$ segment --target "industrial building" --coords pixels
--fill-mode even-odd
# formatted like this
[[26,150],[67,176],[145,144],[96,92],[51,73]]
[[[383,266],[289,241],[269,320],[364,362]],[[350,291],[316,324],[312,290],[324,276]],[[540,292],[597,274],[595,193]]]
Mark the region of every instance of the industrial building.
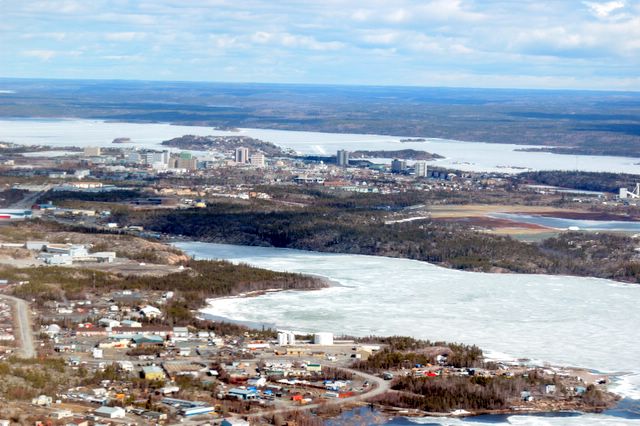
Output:
[[32,216],[32,210],[12,209],[0,209],[0,220],[19,220],[30,219]]
[[97,408],[94,412],[95,415],[101,417],[112,419],[120,419],[125,418],[126,412],[123,408],[119,407],[113,407],[104,406]]
[[318,345],[329,346],[334,344],[334,338],[333,333],[323,332],[319,332],[314,334],[314,344]]
[[166,376],[164,372],[160,367],[156,366],[144,366],[142,369],[142,375],[145,380],[164,380]]

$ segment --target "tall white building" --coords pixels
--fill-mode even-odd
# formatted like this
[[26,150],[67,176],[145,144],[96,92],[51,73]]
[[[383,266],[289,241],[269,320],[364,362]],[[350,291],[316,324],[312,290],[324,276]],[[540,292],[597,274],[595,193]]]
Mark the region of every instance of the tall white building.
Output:
[[169,163],[170,155],[169,151],[163,151],[161,152],[149,152],[142,155],[144,159],[146,164],[151,165],[155,165],[153,164],[160,163],[166,165]]
[[237,147],[235,151],[235,162],[245,164],[249,162],[249,149],[244,147]]
[[427,177],[428,170],[427,163],[424,161],[416,161],[414,166],[415,174],[416,177]]

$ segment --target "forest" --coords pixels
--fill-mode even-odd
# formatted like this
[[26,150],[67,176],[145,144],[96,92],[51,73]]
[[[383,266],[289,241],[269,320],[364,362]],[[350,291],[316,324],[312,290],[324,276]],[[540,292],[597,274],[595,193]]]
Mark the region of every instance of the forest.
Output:
[[583,190],[614,193],[618,193],[620,187],[624,187],[633,189],[637,183],[640,183],[640,175],[635,175],[620,173],[605,173],[574,171],[536,171],[518,174],[518,178],[539,184],[546,185]]
[[384,198],[371,197],[361,203],[362,198],[330,199],[314,204],[312,208],[281,208],[267,202],[253,201],[245,204],[219,200],[205,209],[137,213],[132,211],[120,212],[117,220],[126,224],[143,224],[145,229],[176,235],[182,235],[203,241],[244,245],[281,247],[324,252],[401,257],[431,262],[455,269],[490,272],[536,273],[600,277],[635,283],[639,282],[640,266],[636,261],[633,240],[629,237],[614,234],[570,232],[538,243],[527,243],[508,237],[493,235],[469,229],[455,224],[431,220],[385,224],[385,218],[390,210],[399,209],[415,199],[408,195],[406,200],[398,199],[391,204],[376,204]]
[[50,300],[62,300],[66,298],[76,300],[85,298],[85,293],[97,289],[101,291],[122,290],[175,291],[183,304],[174,306],[173,316],[178,317],[186,310],[201,308],[207,298],[235,295],[242,293],[271,289],[294,290],[312,290],[326,287],[327,283],[319,278],[289,273],[275,272],[246,265],[236,265],[222,261],[199,261],[191,260],[184,271],[170,274],[161,277],[133,275],[125,276],[85,269],[54,267],[5,268],[2,275],[11,281],[28,280],[28,283],[16,287],[13,295],[29,300],[33,298],[38,305]]

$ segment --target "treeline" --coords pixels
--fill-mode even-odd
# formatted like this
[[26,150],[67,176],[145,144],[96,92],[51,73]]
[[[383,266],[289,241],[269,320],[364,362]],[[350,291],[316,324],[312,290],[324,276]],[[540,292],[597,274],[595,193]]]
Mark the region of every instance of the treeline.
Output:
[[383,350],[376,352],[366,360],[359,360],[353,363],[353,368],[374,373],[379,373],[388,370],[404,368],[409,369],[418,364],[422,365],[435,364],[437,355],[445,355],[447,360],[446,364],[458,368],[466,368],[483,366],[483,353],[481,349],[474,345],[467,345],[454,343],[438,342],[431,345],[432,350],[421,350],[417,349],[411,351],[394,349],[392,346],[386,347]]
[[326,287],[326,283],[318,278],[297,274],[271,271],[243,265],[236,265],[222,261],[189,261],[187,270],[159,277],[145,276],[122,276],[93,270],[58,267],[40,267],[7,269],[3,275],[10,280],[30,281],[14,289],[14,295],[27,299],[35,299],[38,304],[48,300],[79,299],[84,297],[85,292],[97,289],[101,291],[120,290],[174,291],[179,294],[182,305],[169,305],[169,314],[178,321],[189,320],[188,310],[200,308],[207,298],[235,295],[242,293],[271,289],[294,290],[308,290]]
[[617,173],[570,171],[536,171],[522,173],[517,176],[524,181],[529,181],[538,184],[583,190],[603,192],[618,193],[619,188],[625,187],[631,189],[635,187],[636,183],[640,183],[640,175],[636,175]]
[[7,207],[23,199],[28,192],[24,190],[19,189],[15,189],[11,188],[13,189],[8,189],[0,192],[0,207]]
[[462,377],[442,377],[424,378],[407,376],[395,379],[391,389],[400,392],[388,392],[374,401],[382,404],[404,408],[416,409],[429,412],[449,412],[456,409],[473,410],[490,410],[507,408],[513,400],[520,397],[520,392],[533,385],[527,378],[510,378],[498,376],[490,378]]
[[402,209],[417,198],[408,194],[405,199],[393,199],[393,206],[380,204],[384,200],[374,196],[365,203],[360,197],[327,199],[313,205],[313,209],[275,208],[272,203],[251,202],[244,204],[220,202],[205,209],[143,212],[126,211],[119,218],[127,223],[143,224],[146,229],[212,242],[245,245],[278,247],[338,253],[374,255],[407,258],[426,261],[457,269],[492,272],[537,273],[589,276],[632,282],[639,282],[640,266],[633,260],[635,245],[631,239],[624,236],[588,233],[566,233],[554,239],[532,244],[505,237],[475,231],[453,224],[427,220],[385,225],[388,208]]
[[145,196],[145,194],[139,190],[133,189],[124,189],[122,190],[117,190],[101,192],[62,191],[49,191],[38,198],[37,203],[58,203],[64,201],[72,201],[107,202],[119,202],[131,200]]

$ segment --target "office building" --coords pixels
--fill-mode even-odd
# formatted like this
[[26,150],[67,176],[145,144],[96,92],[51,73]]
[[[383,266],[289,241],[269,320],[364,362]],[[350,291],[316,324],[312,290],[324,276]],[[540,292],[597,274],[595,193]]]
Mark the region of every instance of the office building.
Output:
[[91,157],[96,157],[101,155],[101,148],[99,147],[85,147],[83,152],[84,156]]
[[391,164],[391,171],[394,173],[403,173],[405,172],[407,167],[406,165],[406,161],[404,160],[394,159]]
[[428,170],[426,161],[417,161],[414,166],[415,176],[418,177],[427,177]]
[[337,165],[343,167],[347,167],[349,164],[349,152],[345,150],[338,150],[337,153]]
[[143,157],[146,164],[151,165],[155,164],[160,163],[165,165],[169,163],[170,156],[169,151],[164,151],[160,152],[149,152],[145,153]]
[[249,161],[252,166],[259,167],[264,167],[265,165],[265,158],[264,154],[259,153],[255,153],[250,156],[250,160]]
[[249,162],[249,149],[244,147],[237,147],[235,151],[235,162],[238,163],[245,164]]

